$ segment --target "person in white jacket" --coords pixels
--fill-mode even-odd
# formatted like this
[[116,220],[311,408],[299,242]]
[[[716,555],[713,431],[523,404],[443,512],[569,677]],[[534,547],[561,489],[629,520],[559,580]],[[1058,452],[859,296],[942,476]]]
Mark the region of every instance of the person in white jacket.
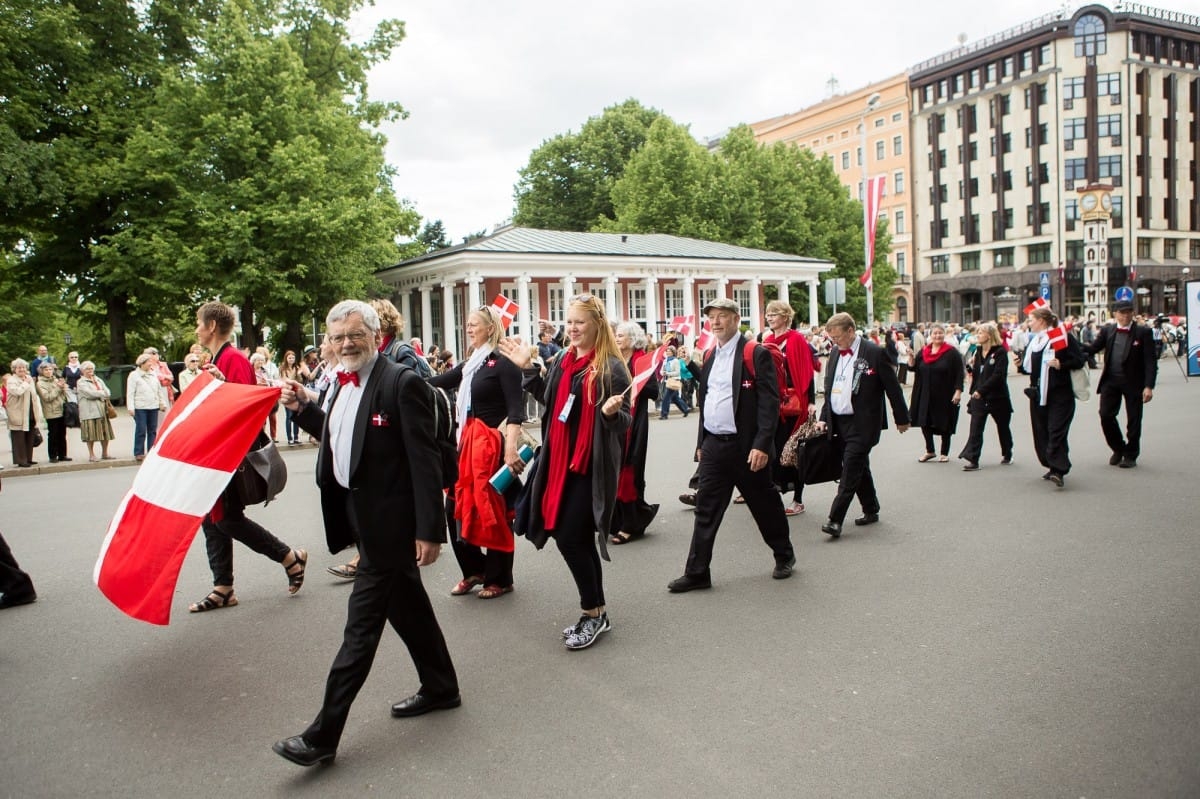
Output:
[[168,407],[156,371],[156,363],[152,355],[143,352],[136,360],[137,368],[128,376],[126,390],[126,406],[135,423],[134,440],[134,458],[139,461],[143,460],[147,451],[152,447],[156,439],[160,412]]

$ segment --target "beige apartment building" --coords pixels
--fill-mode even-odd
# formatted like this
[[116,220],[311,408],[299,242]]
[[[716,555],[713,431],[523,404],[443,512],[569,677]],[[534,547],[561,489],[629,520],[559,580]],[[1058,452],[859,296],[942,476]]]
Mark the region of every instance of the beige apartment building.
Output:
[[[879,218],[886,219],[891,238],[889,261],[899,276],[893,290],[894,304],[891,313],[880,314],[876,299],[877,321],[882,323],[914,320],[914,288],[913,183],[910,148],[909,101],[906,75],[900,74],[857,90],[838,95],[806,109],[751,124],[759,143],[789,142],[829,159],[842,182],[854,197],[863,198],[864,176],[886,175],[885,193],[880,205]],[[863,140],[864,122],[866,146],[864,151]]]
[[1123,284],[1135,288],[1140,313],[1182,312],[1182,285],[1200,264],[1200,17],[1123,2],[1111,10],[1098,4],[1048,15],[923,62],[909,70],[912,122],[916,255],[913,271],[920,287],[914,317],[956,322],[1015,317],[1020,307],[1048,284],[1053,306],[1061,313],[1080,314],[1083,307],[1083,227],[1080,220],[1079,191],[1091,183],[1112,185],[1112,213],[1108,244],[1108,296]]

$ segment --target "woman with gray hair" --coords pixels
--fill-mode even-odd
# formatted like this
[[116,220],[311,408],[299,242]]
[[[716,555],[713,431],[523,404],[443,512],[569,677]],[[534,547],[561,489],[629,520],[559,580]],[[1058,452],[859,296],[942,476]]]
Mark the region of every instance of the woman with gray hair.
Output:
[[36,430],[38,425],[42,420],[42,411],[34,380],[31,376],[28,362],[19,358],[10,363],[11,374],[7,378],[5,384],[6,393],[5,406],[12,447],[14,465],[24,468],[35,466],[37,462],[32,460]]
[[[650,374],[642,387],[631,400],[632,422],[625,436],[625,447],[618,481],[617,500],[610,528],[610,542],[615,545],[622,545],[643,536],[659,509],[659,504],[648,504],[644,497],[646,482],[645,473],[648,450],[649,408],[659,398],[659,385],[654,375]],[[622,359],[626,362],[630,374],[635,377],[651,363],[653,357],[645,350],[649,339],[638,323],[626,321],[615,325],[615,340]]]
[[[75,387],[78,395],[81,439],[87,445],[89,462],[115,459],[108,455],[109,442],[115,438],[111,423],[107,415],[106,400],[110,399],[111,393],[106,383],[95,375],[95,365],[91,360],[80,363],[81,376]],[[101,455],[99,459],[95,456],[95,442],[101,443]]]

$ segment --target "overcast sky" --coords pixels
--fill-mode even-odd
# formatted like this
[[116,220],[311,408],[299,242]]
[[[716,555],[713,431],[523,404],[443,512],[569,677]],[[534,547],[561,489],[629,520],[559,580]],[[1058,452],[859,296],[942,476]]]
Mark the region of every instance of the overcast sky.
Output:
[[[444,0],[411,4],[379,0],[356,20],[356,33],[366,36],[376,19],[391,17],[405,21],[407,36],[388,62],[374,69],[369,84],[374,99],[399,101],[410,113],[409,119],[386,126],[388,162],[396,168],[395,188],[427,221],[441,219],[452,242],[511,218],[513,187],[532,150],[559,133],[578,130],[586,119],[629,97],[660,110],[702,139],[733,127],[805,108],[829,96],[828,80],[834,77],[843,93],[904,71],[919,62],[955,47],[961,33],[974,42],[1064,7],[1032,0],[979,3],[956,0],[912,0],[908,4],[868,0],[695,0],[689,3],[658,0],[613,0],[585,3],[557,0]],[[1166,9],[1200,15],[1200,0],[1172,0]]]

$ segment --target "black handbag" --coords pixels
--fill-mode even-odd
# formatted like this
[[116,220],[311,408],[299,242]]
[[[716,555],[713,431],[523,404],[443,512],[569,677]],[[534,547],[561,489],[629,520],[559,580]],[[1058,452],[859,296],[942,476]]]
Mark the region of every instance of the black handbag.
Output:
[[68,401],[64,405],[64,411],[63,415],[65,428],[80,428],[79,408],[77,403]]
[[253,447],[242,460],[232,477],[232,486],[244,506],[269,503],[285,488],[287,480],[287,471],[286,466],[275,444],[264,434],[260,434]]
[[35,448],[41,446],[44,442],[43,436],[40,428],[35,425],[32,428],[32,436],[31,447]]
[[801,481],[807,485],[829,482],[840,479],[842,471],[842,464],[836,448],[830,438],[823,436],[800,442],[797,447],[797,470]]

